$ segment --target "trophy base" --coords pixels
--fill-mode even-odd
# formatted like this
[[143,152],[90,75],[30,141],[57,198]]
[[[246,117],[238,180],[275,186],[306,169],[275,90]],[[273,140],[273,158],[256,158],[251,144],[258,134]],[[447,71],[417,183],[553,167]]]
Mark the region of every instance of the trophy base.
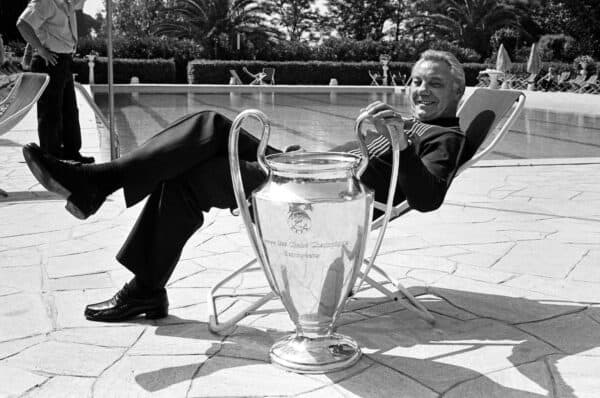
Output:
[[270,356],[272,363],[286,370],[298,373],[325,373],[337,371],[347,368],[353,365],[360,359],[361,351],[357,343],[350,337],[334,333],[323,337],[311,338],[305,336],[293,335],[288,336],[276,342],[272,347],[270,351]]

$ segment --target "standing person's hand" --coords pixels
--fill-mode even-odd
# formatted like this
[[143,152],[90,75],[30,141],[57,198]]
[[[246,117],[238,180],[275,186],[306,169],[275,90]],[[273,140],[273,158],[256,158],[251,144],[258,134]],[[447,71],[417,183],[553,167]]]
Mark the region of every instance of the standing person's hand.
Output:
[[56,54],[50,51],[47,48],[43,47],[40,49],[38,49],[38,53],[45,61],[47,66],[49,64],[53,66],[57,64],[57,60],[58,58]]

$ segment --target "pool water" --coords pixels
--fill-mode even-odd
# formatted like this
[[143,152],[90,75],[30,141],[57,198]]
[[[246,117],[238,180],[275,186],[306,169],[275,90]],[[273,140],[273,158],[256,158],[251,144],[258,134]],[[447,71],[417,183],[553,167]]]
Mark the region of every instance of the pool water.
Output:
[[[395,107],[408,117],[409,110],[407,101],[403,94],[382,93],[243,93],[115,94],[115,123],[119,136],[122,154],[130,151],[177,119],[189,113],[209,109],[218,111],[233,119],[242,109],[257,108],[266,113],[272,122],[272,132],[269,144],[279,148],[298,143],[309,150],[323,151],[345,142],[356,139],[353,129],[355,119],[361,108],[376,100],[381,100]],[[600,115],[591,115],[526,108],[510,131],[487,159],[587,158],[600,156]],[[108,107],[108,95],[103,93],[96,93],[93,98],[106,115]],[[258,123],[250,121],[244,127],[254,133],[259,133]]]

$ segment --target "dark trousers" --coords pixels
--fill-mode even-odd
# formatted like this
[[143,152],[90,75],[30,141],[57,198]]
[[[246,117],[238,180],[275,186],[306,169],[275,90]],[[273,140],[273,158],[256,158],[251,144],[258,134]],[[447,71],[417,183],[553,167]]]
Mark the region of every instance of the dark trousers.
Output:
[[33,58],[31,68],[32,72],[47,73],[50,77],[48,86],[37,103],[38,123],[38,131],[40,147],[55,156],[61,158],[74,158],[78,155],[81,148],[81,135],[78,110],[74,88],[74,83],[72,75],[72,56],[68,54],[59,54],[56,65],[46,64],[43,58],[36,54]]
[[[123,186],[127,206],[131,206],[150,195],[133,228],[117,256],[117,260],[132,272],[148,286],[158,288],[166,284],[178,261],[185,243],[203,223],[203,212],[216,208],[237,208],[233,190],[228,157],[228,140],[231,121],[216,112],[201,112],[184,117],[156,135],[139,148],[115,161],[121,169],[124,181]],[[239,137],[240,167],[246,195],[259,186],[266,177],[255,160],[259,140],[242,130]],[[387,186],[387,166],[372,161],[362,179],[369,186]],[[385,198],[386,190],[382,190],[375,196]],[[275,148],[267,148],[267,154],[277,152]]]

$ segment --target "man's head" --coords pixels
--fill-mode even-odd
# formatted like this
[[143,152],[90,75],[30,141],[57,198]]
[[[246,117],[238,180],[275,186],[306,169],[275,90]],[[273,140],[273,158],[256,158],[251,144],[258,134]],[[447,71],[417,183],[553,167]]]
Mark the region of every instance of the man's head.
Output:
[[443,51],[428,50],[423,53],[412,69],[409,93],[411,104],[411,110],[414,117],[421,121],[427,121],[443,117],[455,117],[459,101],[465,90],[465,76],[464,71],[460,63],[453,54]]

